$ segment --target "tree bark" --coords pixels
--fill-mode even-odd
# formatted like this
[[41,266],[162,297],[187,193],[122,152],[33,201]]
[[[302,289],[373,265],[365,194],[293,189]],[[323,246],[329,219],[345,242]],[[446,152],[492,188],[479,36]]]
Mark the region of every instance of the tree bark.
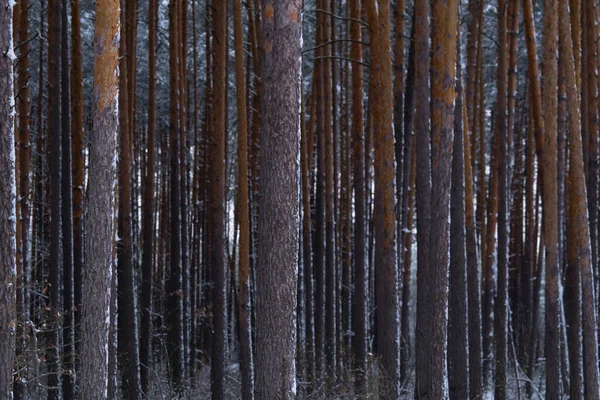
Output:
[[85,238],[86,258],[83,281],[82,312],[82,339],[81,370],[78,381],[81,398],[99,400],[107,398],[108,376],[109,321],[110,317],[111,289],[113,257],[113,244],[115,201],[114,196],[116,177],[116,132],[118,120],[117,107],[118,79],[118,44],[120,7],[118,0],[105,0],[97,2],[94,41],[95,54],[94,75],[94,107],[93,128],[91,140],[89,178],[94,184],[89,186],[87,209],[87,234]]
[[559,344],[560,338],[559,327],[560,321],[559,288],[558,251],[557,196],[556,192],[557,176],[557,88],[558,77],[557,73],[558,17],[557,12],[558,5],[553,1],[544,1],[544,82],[543,103],[545,132],[544,139],[544,150],[541,158],[543,171],[542,175],[543,207],[543,224],[546,252],[545,257],[546,279],[545,291],[546,323],[546,399],[559,399],[562,395],[560,367],[560,353]]
[[16,301],[15,287],[16,279],[16,201],[15,150],[13,82],[13,65],[12,10],[10,1],[1,1],[0,6],[0,89],[1,94],[0,101],[0,230],[3,234],[0,240],[0,300],[4,306],[0,308],[0,397],[12,400],[13,396],[13,367],[15,359],[14,348],[15,350],[14,334],[16,319],[15,311]]
[[395,187],[393,119],[392,66],[390,50],[391,46],[390,33],[390,0],[368,0],[365,5],[369,23],[371,55],[371,77],[372,93],[378,94],[370,99],[373,112],[374,148],[375,162],[374,166],[375,196],[374,210],[375,214],[375,281],[376,331],[377,351],[381,357],[381,363],[383,368],[384,388],[380,389],[380,397],[393,399],[399,397],[399,322],[397,316],[398,301],[396,247]]
[[239,235],[239,315],[240,359],[242,379],[242,399],[249,400],[253,398],[254,390],[251,327],[250,312],[250,291],[249,272],[250,252],[248,182],[248,131],[246,99],[246,85],[244,71],[244,51],[241,0],[234,0],[233,4],[234,24],[236,94],[238,129],[238,187],[237,214],[240,226]]
[[296,2],[291,0],[264,0],[263,5],[263,19],[261,47],[261,74],[262,78],[260,167],[261,195],[259,202],[256,319],[256,398],[293,399],[296,394],[295,359],[296,332],[294,311],[296,306],[298,242],[299,148],[299,109],[301,66],[302,10]]

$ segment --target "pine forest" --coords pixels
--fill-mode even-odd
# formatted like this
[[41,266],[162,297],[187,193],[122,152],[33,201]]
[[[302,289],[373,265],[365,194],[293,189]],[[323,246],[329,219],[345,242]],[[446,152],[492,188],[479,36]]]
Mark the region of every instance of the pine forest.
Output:
[[593,0],[0,0],[0,400],[338,399],[499,400],[507,399],[600,400],[600,2]]

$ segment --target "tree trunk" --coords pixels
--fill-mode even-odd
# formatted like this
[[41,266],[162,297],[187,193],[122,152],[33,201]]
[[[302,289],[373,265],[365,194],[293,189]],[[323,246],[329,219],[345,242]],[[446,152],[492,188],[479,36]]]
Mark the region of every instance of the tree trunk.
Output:
[[118,76],[118,44],[116,40],[119,34],[119,0],[106,0],[97,2],[94,41],[96,51],[94,71],[94,105],[93,130],[91,140],[89,178],[94,184],[89,186],[87,210],[86,265],[83,278],[81,368],[78,381],[81,398],[99,400],[107,398],[108,377],[108,367],[109,327],[106,322],[110,319],[111,290],[113,255],[114,211],[115,213],[114,193],[116,178],[116,146]]
[[214,8],[213,12],[214,40],[214,68],[213,85],[214,91],[213,114],[213,121],[214,137],[211,141],[210,180],[211,187],[209,194],[211,234],[210,242],[212,246],[211,266],[214,282],[214,308],[211,371],[211,386],[213,399],[221,399],[224,395],[225,363],[227,359],[226,348],[226,331],[227,327],[226,304],[226,288],[224,232],[225,204],[225,165],[224,160],[226,152],[225,144],[226,140],[226,83],[227,39],[227,3],[217,0],[213,2]]
[[[429,86],[430,50],[429,39],[430,35],[429,14],[429,0],[417,0],[415,6],[415,103],[416,169],[417,240],[417,282],[425,282],[430,279],[429,256],[431,201],[431,151],[430,147],[431,135],[429,128],[430,114]],[[431,299],[431,285],[417,285],[417,311],[415,340],[416,358],[416,398],[435,397],[430,391],[432,376],[431,361],[432,353],[430,336],[433,330]]]
[[456,31],[458,15],[458,0],[445,3],[437,2],[432,5],[432,73],[431,92],[432,110],[431,173],[432,177],[430,235],[430,274],[426,284],[431,284],[430,299],[432,326],[430,340],[431,356],[431,378],[425,398],[437,399],[444,397],[444,382],[446,378],[446,328],[447,318],[446,311],[448,304],[446,284],[449,259],[450,231],[449,223],[453,132],[454,103],[455,93],[454,84],[456,61]]
[[372,93],[378,94],[370,99],[373,115],[375,170],[375,251],[376,333],[377,351],[381,357],[381,363],[383,368],[384,388],[380,389],[380,397],[393,399],[399,397],[399,322],[397,317],[398,301],[396,247],[395,189],[394,148],[393,123],[392,66],[390,50],[390,0],[368,0],[365,7],[368,18],[371,49],[371,77]]
[[545,1],[544,28],[544,82],[543,103],[545,132],[544,139],[544,149],[541,160],[543,172],[542,176],[543,206],[543,224],[546,252],[545,257],[546,279],[545,291],[546,325],[546,399],[559,399],[562,395],[560,372],[559,326],[560,322],[558,252],[557,196],[556,192],[557,176],[557,77],[557,41],[558,25],[557,4],[553,1]]
[[[25,289],[28,284],[29,267],[29,251],[30,247],[29,238],[30,214],[30,160],[31,156],[30,137],[30,111],[29,86],[28,82],[30,78],[29,69],[29,0],[24,0],[14,6],[19,8],[18,43],[19,55],[17,65],[17,81],[16,90],[18,94],[16,99],[18,116],[18,130],[14,139],[19,143],[17,156],[18,172],[17,178],[19,182],[18,188],[19,200],[17,235],[17,298],[16,311],[17,315],[16,332],[17,341],[15,357],[19,360],[24,355],[27,344],[27,329],[24,322],[30,319],[28,311],[29,303],[29,291]],[[27,379],[28,375],[22,376],[20,372],[15,376],[14,395],[18,399],[26,398],[27,389],[21,378]],[[14,12],[15,20],[18,14]]]
[[454,140],[452,156],[452,178],[450,212],[450,247],[449,286],[448,342],[450,343],[448,355],[448,368],[450,399],[468,399],[469,388],[468,351],[464,351],[468,348],[467,311],[467,275],[465,233],[465,185],[463,133],[463,98],[462,79],[460,59],[460,25],[457,25],[457,53],[456,80],[455,84],[457,95],[454,110]]
[[58,315],[60,304],[60,236],[61,186],[61,81],[60,51],[51,49],[61,49],[61,24],[62,0],[51,0],[48,7],[48,47],[49,51],[48,62],[48,107],[50,151],[50,206],[51,210],[50,231],[50,254],[48,270],[48,324],[46,360],[48,368],[48,400],[54,400],[59,398],[60,375],[59,364],[59,320]]
[[132,136],[130,126],[129,102],[133,101],[129,95],[128,87],[130,54],[127,45],[127,33],[129,22],[126,17],[126,4],[123,0],[121,12],[121,23],[124,33],[120,39],[119,113],[119,148],[118,181],[119,192],[118,201],[118,229],[120,241],[117,247],[118,252],[117,285],[118,309],[118,360],[121,376],[121,387],[123,396],[131,400],[139,398],[139,358],[137,344],[136,313],[134,307],[133,241],[132,234],[133,219],[132,210],[132,158]]
[[565,2],[559,2],[559,31],[561,55],[565,62],[565,74],[568,112],[569,116],[568,120],[569,132],[568,142],[569,154],[569,168],[567,181],[569,213],[567,232],[568,232],[568,248],[569,254],[573,253],[574,267],[580,271],[582,300],[583,348],[584,398],[595,398],[600,397],[598,383],[598,363],[596,331],[596,316],[594,287],[588,224],[582,144],[581,140],[580,111],[577,97],[578,89],[576,82],[573,49],[571,41],[563,39],[571,36],[566,6]]
[[295,316],[297,281],[298,233],[299,138],[299,108],[301,65],[300,61],[302,32],[301,21],[301,10],[291,0],[278,0],[271,3],[263,2],[262,63],[261,135],[260,164],[261,197],[259,206],[256,321],[256,398],[293,399],[296,394],[295,359]]
[[[497,258],[497,297],[495,303],[495,389],[495,398],[505,398],[507,391],[507,371],[508,317],[508,234],[507,230],[508,204],[507,165],[510,156],[507,141],[508,134],[506,113],[507,103],[507,4],[506,0],[498,0],[498,36],[499,40],[498,53],[496,118],[496,134],[498,149],[498,235]],[[492,268],[492,263],[486,265],[487,268]]]
[[[84,254],[83,229],[84,184],[85,180],[84,161],[84,139],[83,120],[84,106],[83,83],[82,48],[80,6],[80,0],[72,0],[71,5],[71,50],[72,54],[71,77],[71,123],[72,145],[72,181],[73,221],[73,267],[75,330],[75,353],[81,356],[81,323],[82,286]],[[75,371],[79,370],[80,356],[75,359]]]
[[13,95],[13,65],[12,8],[10,1],[1,1],[0,6],[0,48],[4,49],[0,53],[0,110],[0,230],[3,234],[0,240],[0,300],[4,306],[0,308],[0,397],[12,400],[13,396],[13,369],[15,354],[14,334],[16,317],[15,313],[16,299],[15,293],[16,273],[16,208],[15,139],[13,115],[14,100]]
[[[353,341],[356,377],[356,384],[358,393],[362,393],[366,388],[366,381],[367,333],[366,329],[367,317],[366,293],[365,246],[366,233],[365,228],[365,168],[363,99],[364,95],[363,88],[363,68],[355,61],[352,65],[352,131],[353,153],[354,217],[354,279],[355,285],[354,290],[352,319],[355,336]],[[354,21],[351,25],[351,36],[352,40],[350,57],[354,60],[361,61],[363,52],[360,42],[362,36],[361,25]],[[350,18],[356,21],[361,18],[361,0],[352,0],[347,3],[350,10]]]
[[238,128],[238,189],[237,214],[240,226],[239,251],[239,313],[240,359],[242,379],[242,399],[247,400],[253,399],[254,390],[250,310],[249,263],[250,259],[248,181],[248,131],[246,101],[246,85],[244,71],[244,51],[241,0],[234,0],[233,7],[234,19],[236,93]]
[[149,0],[149,12],[148,16],[149,22],[149,88],[147,159],[146,163],[145,188],[143,207],[143,234],[142,277],[140,305],[141,310],[140,345],[140,370],[141,390],[144,395],[148,394],[150,379],[150,373],[152,357],[151,335],[152,327],[151,319],[152,307],[152,281],[154,238],[155,234],[154,227],[154,220],[155,206],[154,202],[155,190],[156,136],[156,70],[157,66],[156,57],[157,25],[158,20],[157,11],[158,5],[157,0]]
[[411,332],[410,315],[413,235],[415,212],[416,156],[416,142],[413,134],[414,128],[415,64],[415,13],[413,13],[407,72],[407,79],[404,109],[404,134],[403,183],[404,189],[402,195],[402,212],[401,247],[403,275],[400,330],[400,383],[404,384],[409,375],[410,341]]
[[172,387],[176,394],[181,394],[183,386],[182,310],[181,251],[181,230],[180,199],[181,193],[179,163],[180,141],[180,123],[178,111],[179,105],[179,90],[180,60],[178,36],[179,24],[179,0],[171,0],[169,4],[169,80],[170,94],[169,123],[170,127],[169,131],[170,183],[169,193],[170,211],[170,255],[169,264],[170,268],[166,285],[167,305],[166,325],[168,330],[167,337],[167,348],[170,365],[170,377]]
[[[481,304],[481,273],[477,261],[477,237],[474,204],[475,200],[471,149],[473,148],[469,140],[469,130],[467,126],[463,127],[464,143],[465,189],[465,238],[467,270],[468,309],[469,371],[469,399],[481,399],[482,389],[482,369]],[[463,99],[463,121],[468,121],[467,109]],[[474,134],[471,138],[475,140]]]

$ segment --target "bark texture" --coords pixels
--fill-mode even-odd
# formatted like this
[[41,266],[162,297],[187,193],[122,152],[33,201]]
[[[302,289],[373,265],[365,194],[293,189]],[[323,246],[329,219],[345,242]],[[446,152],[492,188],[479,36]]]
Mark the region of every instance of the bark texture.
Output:
[[116,177],[116,133],[118,121],[117,106],[118,78],[118,47],[120,6],[118,0],[102,0],[97,3],[94,42],[95,55],[94,74],[94,114],[91,140],[89,178],[94,184],[89,186],[86,218],[88,230],[85,241],[86,259],[83,281],[82,312],[82,341],[81,368],[78,381],[81,399],[100,400],[107,398],[108,381],[109,331],[111,296],[111,286],[113,271],[113,245],[115,201],[114,196]]
[[297,282],[298,234],[299,159],[300,127],[299,123],[300,79],[301,75],[302,5],[298,0],[263,0],[263,13],[261,47],[261,144],[259,156],[261,191],[259,202],[257,283],[256,288],[256,398],[291,399],[296,395],[295,360],[296,338],[295,314]]

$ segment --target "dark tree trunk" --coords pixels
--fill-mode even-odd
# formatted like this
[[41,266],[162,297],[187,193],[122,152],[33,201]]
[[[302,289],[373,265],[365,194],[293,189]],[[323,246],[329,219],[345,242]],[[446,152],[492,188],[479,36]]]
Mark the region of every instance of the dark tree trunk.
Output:
[[[508,204],[507,165],[510,158],[507,142],[507,120],[506,116],[507,100],[507,0],[498,0],[498,35],[499,39],[497,79],[496,132],[498,150],[498,236],[497,259],[497,295],[495,303],[495,389],[495,398],[504,398],[507,393],[507,369],[508,321],[508,234],[507,230]],[[486,267],[491,268],[491,263]]]
[[467,311],[467,274],[465,234],[465,185],[463,132],[465,128],[463,124],[463,95],[460,56],[460,25],[457,25],[457,60],[456,89],[457,95],[454,110],[454,140],[452,156],[452,177],[450,207],[450,252],[449,283],[448,360],[448,371],[450,395],[450,399],[469,399],[469,384],[468,351],[464,350],[468,348]]
[[16,205],[15,144],[13,113],[13,59],[8,54],[13,54],[12,21],[12,8],[9,1],[1,1],[0,6],[0,48],[5,49],[0,55],[0,121],[0,230],[3,234],[0,239],[0,300],[3,305],[0,310],[0,397],[11,400],[13,393],[13,368],[15,355],[14,351],[15,345],[14,339],[16,298],[15,293],[16,271]]
[[214,308],[211,371],[211,386],[213,399],[219,399],[224,397],[225,363],[227,359],[226,348],[227,317],[226,312],[226,272],[224,231],[225,205],[225,165],[224,160],[226,156],[226,104],[225,99],[227,91],[226,79],[227,43],[227,3],[217,0],[213,4],[214,45],[214,65],[213,88],[214,92],[213,113],[213,139],[211,140],[210,179],[211,188],[209,193],[211,238],[209,242],[212,246],[210,263],[214,281]]
[[[71,123],[72,145],[72,180],[73,222],[73,267],[75,330],[75,354],[81,356],[81,317],[82,289],[84,253],[83,221],[84,172],[84,137],[83,120],[84,114],[82,48],[80,6],[80,0],[72,0],[71,5],[71,47],[72,58],[70,87],[71,91]],[[79,370],[80,357],[76,357],[75,362],[75,371]]]
[[[579,270],[580,276],[582,306],[583,354],[584,398],[595,398],[600,397],[598,383],[598,361],[596,335],[596,317],[594,287],[588,224],[587,220],[588,214],[586,208],[585,180],[582,144],[581,140],[580,111],[576,96],[577,88],[572,44],[570,40],[563,40],[571,36],[567,18],[568,14],[565,2],[560,2],[558,11],[560,28],[559,32],[561,57],[564,57],[569,129],[568,145],[569,153],[569,167],[567,183],[568,195],[568,211],[569,215],[567,228],[568,238],[568,243],[569,261],[568,268],[573,268]],[[569,283],[578,278],[569,279]],[[571,264],[572,259],[576,264]]]
[[[362,66],[356,63],[352,63],[352,133],[354,174],[353,172],[354,195],[354,276],[353,316],[352,321],[355,334],[353,341],[357,389],[360,394],[366,389],[366,366],[367,348],[366,333],[367,311],[365,256],[365,241],[366,237],[365,224],[365,168],[363,98],[363,71]],[[359,42],[362,36],[360,23],[354,22],[351,26],[351,37],[354,41],[351,45],[351,58],[358,61],[362,60],[362,48]],[[361,0],[352,0],[347,3],[350,10],[350,17],[356,20],[361,19]]]
[[119,114],[119,148],[118,181],[119,192],[118,201],[118,231],[120,240],[117,247],[118,262],[117,269],[117,283],[118,329],[117,333],[118,357],[118,363],[121,375],[121,389],[124,397],[131,400],[138,399],[140,395],[139,376],[139,357],[137,343],[137,335],[136,312],[134,308],[133,242],[132,233],[133,226],[132,203],[132,136],[130,126],[129,102],[133,101],[128,90],[129,68],[130,58],[126,32],[129,28],[126,13],[126,2],[122,0],[121,11],[121,24],[124,32],[120,39]]
[[149,90],[147,158],[146,163],[145,188],[143,206],[143,232],[142,279],[140,301],[141,314],[140,339],[140,367],[141,390],[144,395],[148,394],[150,379],[150,373],[152,356],[151,335],[152,325],[151,321],[152,305],[152,282],[154,242],[155,184],[156,140],[156,69],[157,65],[156,58],[157,22],[158,21],[157,12],[158,5],[157,0],[149,0]]
[[179,88],[179,77],[180,73],[178,32],[179,28],[179,0],[171,0],[169,4],[169,85],[170,89],[169,128],[170,185],[169,190],[170,214],[170,247],[169,272],[166,284],[167,307],[166,311],[167,341],[168,358],[170,365],[170,377],[173,390],[179,395],[183,389],[182,305],[181,232],[180,198],[181,194],[179,163],[180,141],[180,123],[178,109],[180,105]]
[[62,43],[61,52],[61,150],[62,154],[61,187],[62,252],[63,318],[63,325],[62,338],[63,342],[62,353],[62,381],[62,395],[64,399],[69,400],[75,398],[75,390],[73,376],[75,353],[73,330],[74,326],[73,301],[73,225],[71,159],[72,150],[71,145],[70,101],[69,62],[69,46],[67,1],[63,0],[61,15],[62,25],[61,39]]
[[61,174],[61,62],[60,51],[51,49],[61,49],[61,24],[62,0],[51,0],[48,7],[48,47],[49,51],[48,62],[48,106],[50,153],[50,241],[50,254],[48,270],[47,294],[48,302],[48,325],[46,359],[48,370],[48,400],[58,400],[59,396],[60,377],[59,366],[59,326],[58,313],[60,305],[60,262]]

